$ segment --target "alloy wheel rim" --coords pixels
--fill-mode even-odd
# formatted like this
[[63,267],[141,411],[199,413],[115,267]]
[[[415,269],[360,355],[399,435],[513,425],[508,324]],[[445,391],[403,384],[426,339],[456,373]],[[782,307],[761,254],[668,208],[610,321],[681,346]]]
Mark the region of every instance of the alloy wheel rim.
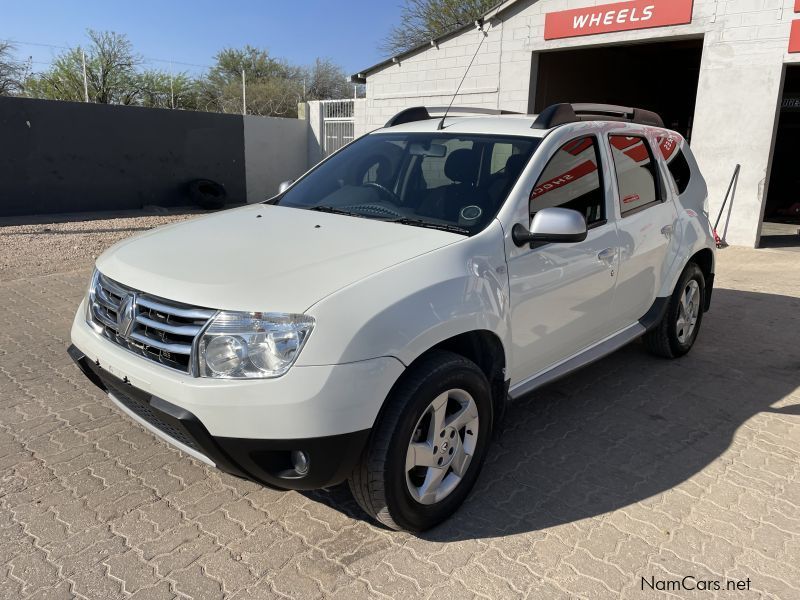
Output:
[[689,342],[695,330],[700,310],[700,289],[698,283],[694,280],[688,281],[688,283],[681,296],[676,325],[677,338],[681,344],[685,344]]
[[479,417],[476,402],[469,393],[460,389],[451,389],[437,396],[428,406],[416,424],[407,448],[405,467],[405,474],[408,491],[417,502],[428,505],[440,502],[454,491],[468,471],[477,446],[479,430]]

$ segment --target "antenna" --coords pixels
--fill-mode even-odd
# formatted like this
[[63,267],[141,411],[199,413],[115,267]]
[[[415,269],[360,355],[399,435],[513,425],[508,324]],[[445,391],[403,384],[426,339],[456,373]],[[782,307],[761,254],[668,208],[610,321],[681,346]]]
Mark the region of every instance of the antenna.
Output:
[[489,34],[483,29],[483,19],[475,20],[475,27],[483,34],[476,50],[448,106],[437,127],[437,130],[442,130],[448,113],[460,91],[461,86],[462,86],[471,67],[481,47],[484,40]]

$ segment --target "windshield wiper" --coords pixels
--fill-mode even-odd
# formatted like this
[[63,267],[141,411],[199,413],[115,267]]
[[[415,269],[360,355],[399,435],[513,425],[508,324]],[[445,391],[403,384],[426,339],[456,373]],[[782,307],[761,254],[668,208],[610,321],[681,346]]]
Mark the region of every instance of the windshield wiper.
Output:
[[365,215],[354,212],[343,210],[328,206],[322,205],[318,205],[307,209],[308,210],[333,214],[337,214],[356,217],[364,218]]
[[470,231],[467,229],[456,225],[436,223],[428,222],[421,219],[413,219],[406,217],[394,220],[390,222],[406,225],[428,228],[465,235],[469,235]]

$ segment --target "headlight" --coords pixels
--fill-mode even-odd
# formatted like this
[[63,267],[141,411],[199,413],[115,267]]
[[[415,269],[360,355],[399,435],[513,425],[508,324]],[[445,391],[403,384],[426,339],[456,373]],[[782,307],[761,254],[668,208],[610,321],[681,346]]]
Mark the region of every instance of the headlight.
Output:
[[85,320],[96,333],[102,333],[103,327],[96,322],[93,313],[93,307],[95,303],[96,291],[97,284],[99,277],[99,271],[94,269],[85,300]]
[[200,375],[204,377],[244,379],[277,377],[286,373],[296,360],[314,326],[314,319],[304,315],[273,313],[253,313],[219,312],[200,339],[198,357]]

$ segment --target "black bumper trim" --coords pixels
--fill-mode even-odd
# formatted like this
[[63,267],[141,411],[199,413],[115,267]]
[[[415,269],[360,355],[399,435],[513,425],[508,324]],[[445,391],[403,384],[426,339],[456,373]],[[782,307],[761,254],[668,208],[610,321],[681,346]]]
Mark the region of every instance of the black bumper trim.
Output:
[[[118,378],[102,368],[99,362],[92,362],[75,345],[70,345],[68,353],[78,367],[90,381],[106,393],[110,394],[128,409],[168,437],[204,455],[225,472],[279,489],[311,490],[338,484],[345,480],[358,461],[369,436],[370,430],[316,438],[277,440],[248,439],[212,436],[200,420],[191,412],[135,387],[126,381]],[[303,476],[295,472],[290,462],[290,453],[294,450],[301,450],[309,456],[309,472]]]

